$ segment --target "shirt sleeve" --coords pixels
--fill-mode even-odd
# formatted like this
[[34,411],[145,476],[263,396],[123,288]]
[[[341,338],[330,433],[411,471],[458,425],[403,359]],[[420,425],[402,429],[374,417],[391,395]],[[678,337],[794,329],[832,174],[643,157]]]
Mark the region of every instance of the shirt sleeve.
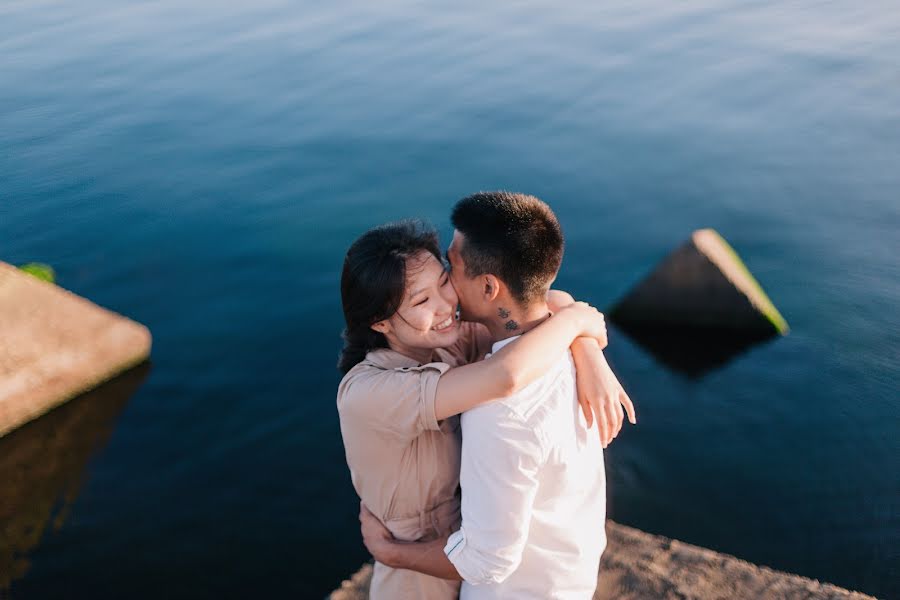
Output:
[[528,535],[534,501],[538,486],[538,473],[544,459],[542,446],[536,433],[500,403],[477,408],[465,414],[463,425],[463,443],[461,465],[462,511],[462,527],[450,536],[444,551],[463,579],[472,585],[501,583],[519,567]]
[[355,369],[346,375],[340,384],[338,392],[338,408],[342,421],[354,422],[365,428],[375,428],[408,439],[415,438],[425,430],[440,430],[440,424],[435,415],[435,398],[439,379],[450,367],[447,363],[435,362],[419,366],[396,369],[383,369],[372,366]]

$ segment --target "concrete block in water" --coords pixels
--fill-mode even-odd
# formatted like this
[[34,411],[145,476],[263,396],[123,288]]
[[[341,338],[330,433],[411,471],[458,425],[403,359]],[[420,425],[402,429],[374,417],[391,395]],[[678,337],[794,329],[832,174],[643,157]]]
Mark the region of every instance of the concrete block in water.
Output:
[[146,327],[98,306],[52,284],[42,281],[0,261],[0,436],[147,359],[151,349],[151,335]]
[[788,330],[787,323],[733,249],[717,232],[711,229],[702,229],[694,232],[691,238],[664,259],[652,273],[630,291],[609,313],[612,320],[623,324],[677,328],[693,327],[720,330],[730,330],[761,335],[785,334]]

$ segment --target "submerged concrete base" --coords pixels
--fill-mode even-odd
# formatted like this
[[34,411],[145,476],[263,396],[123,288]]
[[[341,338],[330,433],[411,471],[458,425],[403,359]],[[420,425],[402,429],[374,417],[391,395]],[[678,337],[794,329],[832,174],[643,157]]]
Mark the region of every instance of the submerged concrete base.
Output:
[[151,337],[147,328],[85,300],[52,284],[44,282],[0,261],[0,436],[147,359],[150,353]]
[[788,333],[788,325],[734,250],[717,232],[710,228],[694,231],[688,240],[658,264],[652,272],[613,307],[610,316],[614,322],[639,326],[685,328],[698,328],[772,335]]
[[[758,599],[841,599],[854,600],[873,599],[866,595],[798,576],[760,567],[730,556],[660,536],[648,534],[632,528],[607,521],[608,546],[601,561],[598,587],[592,600],[633,599],[709,600]],[[368,587],[372,572],[372,565],[366,565],[330,595],[330,600],[364,600],[368,598]]]

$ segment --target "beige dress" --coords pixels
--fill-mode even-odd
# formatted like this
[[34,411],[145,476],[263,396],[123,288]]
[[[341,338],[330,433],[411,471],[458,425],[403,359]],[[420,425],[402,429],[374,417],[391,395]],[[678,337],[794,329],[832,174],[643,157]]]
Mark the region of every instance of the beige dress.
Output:
[[[452,348],[435,350],[432,363],[423,364],[389,349],[375,350],[343,377],[338,391],[337,403],[346,456],[354,487],[364,503],[379,518],[397,539],[409,541],[429,541],[458,528],[460,519],[459,473],[461,440],[458,416],[437,422],[434,405],[438,379],[450,368],[483,358],[490,345],[486,330],[471,323],[462,323],[459,342]],[[459,582],[444,580],[408,570],[395,570],[376,562],[370,590],[371,600],[416,599],[456,599],[459,591]]]

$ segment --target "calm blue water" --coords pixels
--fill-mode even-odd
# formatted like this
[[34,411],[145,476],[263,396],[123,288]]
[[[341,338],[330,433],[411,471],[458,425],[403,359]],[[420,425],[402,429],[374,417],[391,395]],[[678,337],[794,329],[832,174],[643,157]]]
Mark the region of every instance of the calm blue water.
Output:
[[607,307],[697,227],[714,226],[734,245],[793,327],[789,337],[756,347],[702,378],[672,372],[616,330],[608,354],[639,408],[639,426],[627,429],[608,451],[610,516],[617,521],[884,597],[900,594],[900,407],[900,9],[895,3],[739,2],[518,3],[319,3],[43,2],[10,0],[0,6],[0,257],[15,264],[39,259],[56,267],[60,284],[150,326],[155,338],[152,370],[91,456],[70,469],[78,483],[62,514],[26,553],[27,568],[12,580],[11,597],[173,598],[270,596],[321,597],[367,559],[357,531],[357,502],[346,471],[334,404],[341,319],[338,280],[343,251],[364,228],[395,218],[421,215],[449,233],[447,215],[454,200],[479,189],[509,188],[539,195],[557,209],[569,244],[559,287]]

